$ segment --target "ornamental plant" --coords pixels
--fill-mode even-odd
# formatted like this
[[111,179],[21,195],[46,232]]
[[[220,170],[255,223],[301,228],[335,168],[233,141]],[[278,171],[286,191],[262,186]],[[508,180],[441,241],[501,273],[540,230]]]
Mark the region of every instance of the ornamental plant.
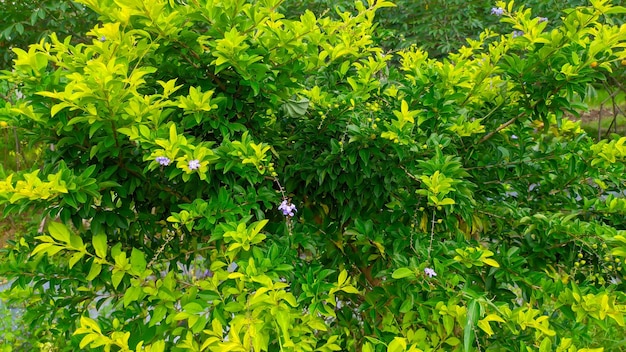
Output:
[[297,19],[287,19],[279,12],[281,0],[235,1],[83,0],[103,21],[87,33],[91,40],[77,45],[54,34],[25,50],[16,49],[14,67],[1,76],[20,96],[6,103],[0,116],[9,125],[27,131],[29,144],[43,146],[42,164],[25,171],[2,175],[0,198],[6,217],[21,212],[40,214],[40,228],[23,234],[5,252],[2,274],[12,281],[11,300],[26,307],[25,317],[42,349],[112,351],[589,351],[618,350],[624,343],[626,231],[624,187],[626,136],[595,143],[568,116],[582,110],[587,86],[624,72],[626,26],[612,25],[611,15],[625,13],[626,9],[604,0],[566,11],[549,32],[543,14],[505,2],[494,3],[506,32],[486,31],[458,51],[436,61],[415,46],[388,56],[372,41],[375,13],[394,4],[384,1],[360,2],[334,19],[305,12]]

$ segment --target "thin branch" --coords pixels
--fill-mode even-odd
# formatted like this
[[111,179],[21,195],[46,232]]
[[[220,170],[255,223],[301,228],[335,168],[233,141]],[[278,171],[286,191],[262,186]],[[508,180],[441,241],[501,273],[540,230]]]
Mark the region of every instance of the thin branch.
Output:
[[521,117],[524,116],[524,113],[521,113],[498,127],[497,129],[489,133],[482,138],[478,143],[479,144],[483,143],[491,138],[496,134],[502,130],[509,126],[515,122]]
[[429,262],[431,259],[431,252],[433,244],[434,237],[435,221],[435,215],[436,213],[434,208],[433,211],[431,223],[431,229],[430,240],[428,250],[428,256]]
[[412,179],[416,181],[421,183],[421,180],[414,175],[409,172],[403,165],[400,165],[400,167],[407,175],[408,176]]

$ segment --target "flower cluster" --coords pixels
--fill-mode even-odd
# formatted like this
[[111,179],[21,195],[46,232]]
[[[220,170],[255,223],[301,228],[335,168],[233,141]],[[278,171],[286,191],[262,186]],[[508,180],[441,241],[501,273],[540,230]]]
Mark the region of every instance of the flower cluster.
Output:
[[157,157],[156,157],[155,161],[157,161],[160,165],[164,166],[168,166],[170,164],[171,160],[168,158],[163,156],[159,156]]
[[524,35],[524,32],[522,31],[515,31],[512,33],[512,37],[514,38],[519,37]]
[[428,267],[424,269],[424,273],[431,278],[437,276],[437,274],[434,269]]
[[286,216],[293,217],[297,211],[296,207],[295,205],[290,203],[286,198],[280,205],[278,209],[283,212],[283,215]]
[[199,160],[195,159],[190,161],[189,160],[188,167],[191,170],[195,170],[199,169],[200,165],[200,164]]
[[498,16],[502,16],[504,13],[504,9],[500,7],[495,7],[491,9],[491,14],[500,17]]

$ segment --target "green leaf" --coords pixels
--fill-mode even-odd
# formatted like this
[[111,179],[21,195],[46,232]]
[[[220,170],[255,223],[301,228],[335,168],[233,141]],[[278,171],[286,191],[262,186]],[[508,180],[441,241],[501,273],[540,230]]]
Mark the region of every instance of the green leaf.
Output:
[[455,204],[455,201],[453,199],[449,198],[445,198],[440,201],[439,201],[437,205],[443,206],[446,205],[451,205]]
[[405,278],[410,277],[415,278],[415,274],[414,271],[409,268],[399,268],[392,273],[392,278],[397,279]]
[[346,281],[348,278],[348,274],[346,270],[342,270],[339,275],[338,278],[338,286],[342,286]]
[[70,269],[79,261],[84,257],[85,253],[83,252],[76,252],[70,257],[69,262],[69,267]]
[[71,234],[70,236],[70,240],[68,246],[68,248],[79,251],[84,252],[86,252],[86,247],[81,237],[77,235]]
[[606,14],[621,14],[626,13],[626,7],[618,6],[614,6],[603,12]]
[[268,222],[268,221],[269,220],[265,219],[255,223],[251,233],[250,232],[250,237],[252,237],[260,232],[263,228]]
[[87,334],[82,338],[80,343],[79,344],[79,348],[82,349],[83,349],[88,345],[101,337],[96,334]]
[[445,330],[448,335],[451,335],[453,331],[455,322],[455,318],[449,315],[445,315],[441,318],[443,318],[443,323]]
[[164,340],[158,340],[150,345],[150,352],[164,352],[165,350],[166,345]]
[[102,259],[106,257],[108,247],[107,244],[107,238],[106,234],[99,234],[92,237],[92,243],[96,253],[96,256]]
[[412,310],[414,304],[413,299],[413,297],[410,298],[412,299],[405,299],[399,310],[400,313],[406,313]]
[[224,308],[225,311],[232,313],[236,313],[242,311],[245,307],[244,305],[238,302],[233,301],[226,304],[226,306]]
[[123,301],[124,307],[126,307],[131,303],[136,301],[139,300],[143,293],[142,288],[139,286],[132,286],[127,289],[124,294]]
[[297,118],[302,116],[306,114],[309,104],[309,99],[303,98],[299,100],[291,99],[284,103],[282,106],[283,111],[291,118]]
[[347,285],[342,287],[341,290],[347,293],[358,294],[360,294],[360,291],[355,287],[351,285]]
[[404,352],[406,349],[407,343],[405,338],[399,337],[395,337],[389,345],[388,344],[387,352]]
[[498,263],[494,260],[489,258],[483,258],[480,260],[484,263],[493,267],[499,268],[500,267]]
[[178,139],[178,135],[176,129],[176,125],[171,123],[169,131],[169,135],[170,143],[175,144],[177,143]]
[[160,305],[156,307],[155,308],[151,316],[149,326],[153,326],[156,324],[161,322],[167,313],[167,308],[164,306]]
[[46,253],[50,256],[52,256],[57,253],[61,250],[65,248],[64,247],[58,246],[53,243],[44,243],[37,245],[33,251],[32,250],[31,256],[35,256],[39,254]]
[[478,321],[478,327],[490,336],[491,336],[495,333],[494,332],[491,327],[488,320],[483,319]]
[[118,183],[114,181],[102,181],[104,182],[100,182],[98,185],[100,189],[104,189],[116,187],[120,187],[122,186]]
[[71,106],[72,105],[66,102],[61,102],[63,103],[59,103],[52,106],[51,111],[51,117],[54,117],[58,112],[67,107]]
[[552,343],[550,338],[549,337],[545,337],[542,341],[539,348],[539,352],[551,352],[552,350]]
[[133,247],[131,254],[130,260],[132,273],[139,275],[143,274],[146,268],[147,263],[143,252],[134,248]]
[[97,277],[100,273],[102,268],[102,265],[93,261],[89,272],[86,278],[87,281],[91,281]]
[[454,346],[453,347],[458,345],[462,342],[456,337],[450,337],[443,342],[450,346]]
[[118,287],[125,274],[125,272],[121,271],[114,271],[111,278],[113,286],[115,288],[117,288]]
[[70,243],[70,233],[66,226],[60,223],[56,222],[51,222],[48,227],[48,230],[51,236],[57,240],[68,244]]
[[198,314],[204,311],[205,311],[206,308],[196,302],[190,302],[183,307],[183,309],[186,313],[193,314]]
[[467,314],[467,318],[464,329],[463,344],[463,351],[467,352],[471,351],[473,345],[474,337],[474,331],[479,315],[479,305],[476,299],[474,299],[469,303]]

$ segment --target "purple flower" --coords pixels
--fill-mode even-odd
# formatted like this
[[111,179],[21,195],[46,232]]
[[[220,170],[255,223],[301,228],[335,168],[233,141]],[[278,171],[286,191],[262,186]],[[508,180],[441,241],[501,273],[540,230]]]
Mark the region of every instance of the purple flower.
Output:
[[233,262],[229,264],[227,268],[227,272],[232,273],[236,271],[238,267],[238,264],[235,262]]
[[428,267],[424,269],[424,271],[425,275],[429,276],[431,278],[437,276],[437,273],[433,270],[435,269],[429,268]]
[[195,159],[190,161],[189,160],[188,167],[191,170],[196,170],[200,167],[200,163],[199,160]]
[[289,203],[289,201],[285,199],[280,205],[278,209],[283,212],[283,215],[286,216],[293,217],[297,211],[296,206],[293,204]]
[[106,37],[104,35],[100,37],[99,40],[102,42],[106,41]]
[[169,165],[171,161],[169,158],[163,156],[160,156],[156,157],[155,161],[157,161],[160,165],[165,166]]
[[519,37],[524,35],[524,32],[522,31],[515,31],[512,33],[512,37],[514,38]]
[[196,274],[196,276],[200,279],[208,278],[212,278],[213,276],[213,272],[209,269],[205,269],[204,271]]
[[548,20],[548,18],[544,17],[539,17],[538,22],[538,23],[547,22]]
[[491,14],[500,17],[498,16],[502,16],[504,13],[504,9],[500,7],[495,7],[491,9]]

